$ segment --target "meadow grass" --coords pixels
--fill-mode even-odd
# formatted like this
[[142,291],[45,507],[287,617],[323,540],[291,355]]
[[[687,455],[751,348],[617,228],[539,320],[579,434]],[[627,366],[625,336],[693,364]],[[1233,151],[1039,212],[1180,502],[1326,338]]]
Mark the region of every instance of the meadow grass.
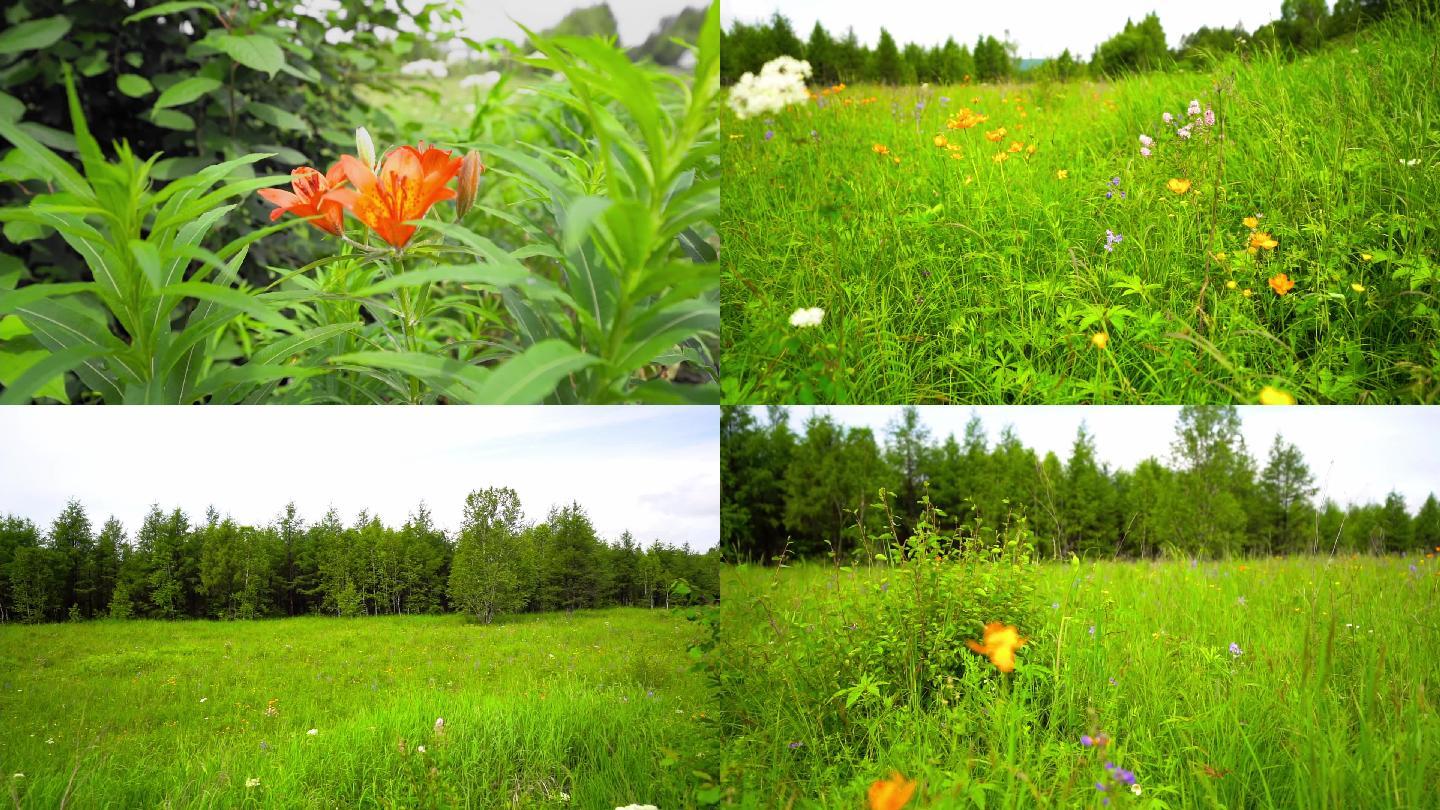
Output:
[[[1154,73],[1107,83],[929,87],[849,87],[773,115],[742,120],[727,112],[722,211],[725,401],[735,403],[1158,403],[1253,402],[1266,385],[1306,402],[1434,402],[1440,395],[1440,254],[1440,195],[1437,190],[1440,34],[1432,24],[1395,21],[1293,62],[1262,53],[1230,58],[1201,72]],[[1192,98],[1214,109],[1219,120],[1184,140],[1160,119],[1167,110],[1184,121]],[[811,306],[826,310],[821,326],[797,330],[786,322],[793,311]],[[1278,245],[1248,253],[1252,230],[1242,220],[1255,214]],[[973,128],[954,130],[945,123],[964,107],[989,117]],[[1296,285],[1281,296],[1268,283],[1282,273]],[[1142,133],[1157,141],[1152,158],[1139,154]],[[1171,179],[1192,181],[1183,194],[1167,188]],[[1107,252],[1107,229],[1124,237]],[[998,143],[984,136],[1004,127]]]
[[709,729],[715,708],[702,676],[693,671],[686,650],[699,634],[681,611],[613,609],[522,617],[489,626],[468,624],[459,616],[282,619],[250,622],[140,622],[0,627],[0,762],[7,791],[24,807],[116,807],[556,807],[611,808],[636,802],[675,808],[695,806],[694,793],[718,768],[718,743]]
[[[925,700],[892,683],[852,707],[844,697],[869,676],[854,664],[867,656],[905,656],[910,640],[896,644],[879,628],[885,599],[909,599],[906,568],[842,569],[812,565],[786,569],[726,568],[722,650],[729,667],[723,696],[726,782],[737,807],[858,807],[870,783],[896,771],[920,783],[912,808],[1079,807],[1185,807],[1420,808],[1440,805],[1440,720],[1434,704],[1440,661],[1440,569],[1433,557],[1385,558],[1299,558],[1217,562],[1108,562],[1041,565],[1032,624],[1019,629],[1028,639],[1010,676],[971,653],[945,688]],[[1101,793],[1106,760],[1135,773],[1138,797],[1112,782]],[[1104,734],[1113,741],[1104,749],[1083,746],[1080,736]]]

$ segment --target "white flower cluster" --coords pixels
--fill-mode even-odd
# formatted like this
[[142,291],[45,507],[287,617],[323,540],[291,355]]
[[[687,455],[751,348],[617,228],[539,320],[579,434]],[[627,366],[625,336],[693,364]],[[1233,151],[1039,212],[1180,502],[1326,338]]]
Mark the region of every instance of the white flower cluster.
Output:
[[492,70],[481,73],[475,74],[467,76],[460,81],[460,87],[467,89],[477,87],[488,87],[497,84],[501,78],[501,74],[497,71]]
[[789,323],[793,326],[799,328],[815,327],[820,325],[824,316],[824,309],[817,307],[812,308],[802,308],[798,309],[790,316]]
[[447,66],[441,61],[429,59],[421,59],[404,64],[400,70],[403,75],[412,76],[420,76],[427,75],[437,78],[445,78],[449,75]]
[[739,118],[743,119],[784,109],[787,105],[805,102],[809,97],[805,81],[813,73],[810,63],[787,56],[781,56],[766,63],[758,76],[749,72],[745,73],[731,90],[728,101],[729,105]]

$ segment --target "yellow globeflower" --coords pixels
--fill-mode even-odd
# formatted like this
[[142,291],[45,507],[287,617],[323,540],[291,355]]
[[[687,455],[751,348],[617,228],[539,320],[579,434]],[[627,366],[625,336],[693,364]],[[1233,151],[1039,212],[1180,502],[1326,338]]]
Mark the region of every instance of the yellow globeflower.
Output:
[[1263,405],[1296,405],[1296,398],[1288,392],[1269,386],[1264,386],[1259,393],[1259,403]]
[[1191,181],[1187,179],[1172,178],[1167,183],[1167,188],[1177,194],[1185,194],[1191,187]]
[[1102,350],[1107,348],[1109,339],[1108,333],[1101,331],[1091,335],[1091,343],[1097,348]]

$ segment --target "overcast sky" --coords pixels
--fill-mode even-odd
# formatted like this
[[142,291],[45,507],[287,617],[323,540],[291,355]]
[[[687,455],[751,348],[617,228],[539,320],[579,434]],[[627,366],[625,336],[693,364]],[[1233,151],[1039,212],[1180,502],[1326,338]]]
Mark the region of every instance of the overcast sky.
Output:
[[[462,28],[473,38],[484,39],[498,36],[520,41],[525,35],[513,22],[518,22],[536,31],[556,25],[573,9],[597,5],[601,0],[591,2],[572,0],[464,0],[465,15]],[[662,18],[677,14],[688,6],[706,6],[706,0],[607,0],[616,18],[622,45],[638,45],[656,29]]]
[[333,503],[348,523],[363,508],[398,527],[422,499],[440,527],[457,528],[467,492],[489,486],[513,486],[530,521],[542,520],[551,506],[580,501],[604,539],[613,540],[628,528],[642,543],[657,539],[698,549],[714,547],[719,534],[718,409],[711,407],[325,407],[77,408],[18,406],[0,409],[0,513],[21,514],[47,527],[70,497],[80,498],[96,526],[114,514],[132,535],[154,501],[166,509],[179,506],[193,519],[202,519],[208,505],[248,525],[268,524],[292,498],[309,523],[319,519]]
[[939,2],[920,0],[722,0],[722,18],[727,29],[733,21],[757,22],[778,11],[788,17],[802,41],[807,39],[817,18],[830,33],[841,35],[852,25],[860,41],[873,46],[883,25],[899,44],[939,45],[952,35],[960,44],[973,45],[979,35],[992,35],[1018,42],[1021,57],[1056,57],[1065,49],[1088,60],[1097,45],[1122,30],[1127,18],[1138,22],[1153,10],[1158,14],[1171,48],[1178,46],[1181,37],[1204,26],[1229,28],[1239,22],[1249,31],[1278,17],[1282,0],[1104,0],[1095,3],[1082,0],[1011,0],[1007,2]]
[[[1322,497],[1328,496],[1340,503],[1381,502],[1392,488],[1404,495],[1412,514],[1432,491],[1440,496],[1440,406],[1340,406],[1274,407],[1252,406],[1239,408],[1247,447],[1262,467],[1277,431],[1304,453]],[[1012,424],[1022,442],[1043,457],[1049,450],[1066,461],[1082,419],[1094,437],[1099,459],[1113,468],[1129,469],[1148,456],[1168,460],[1179,408],[1166,406],[996,406],[982,407],[932,406],[918,409],[935,440],[953,434],[960,438],[972,413],[980,415],[992,445],[1005,425]],[[881,439],[887,425],[901,412],[899,408],[873,406],[793,408],[789,424],[798,432],[813,410],[827,412],[842,424],[871,427]]]

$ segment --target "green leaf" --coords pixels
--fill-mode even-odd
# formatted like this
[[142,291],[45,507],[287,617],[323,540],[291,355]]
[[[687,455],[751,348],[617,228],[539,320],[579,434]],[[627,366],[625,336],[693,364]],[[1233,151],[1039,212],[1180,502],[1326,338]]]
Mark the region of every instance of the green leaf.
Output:
[[[55,388],[52,384],[59,377],[87,361],[105,352],[93,346],[75,346],[50,353],[29,367],[6,386],[5,391],[0,396],[0,406],[25,404],[37,396],[55,396]],[[63,380],[58,388],[63,398]]]
[[138,98],[148,95],[154,91],[153,85],[145,77],[134,74],[123,74],[117,77],[117,88],[124,94],[132,98]]
[[251,102],[244,107],[245,111],[264,122],[283,129],[303,131],[308,131],[309,127],[303,120],[293,113],[268,104],[257,102]]
[[71,29],[71,22],[69,18],[62,15],[29,21],[12,27],[0,34],[0,55],[5,55],[46,48],[60,40]]
[[445,395],[465,402],[475,397],[488,378],[488,371],[450,358],[415,352],[393,352],[373,351],[350,353],[330,358],[329,363],[336,365],[351,365],[384,370],[396,371],[428,382]]
[[413,287],[436,282],[455,282],[484,285],[498,288],[516,285],[528,277],[529,273],[510,267],[502,267],[486,264],[448,265],[403,273],[353,292],[356,297],[369,297],[404,287]]
[[195,127],[195,121],[191,116],[176,110],[157,110],[151,112],[150,119],[155,125],[165,128],[180,131],[193,131]]
[[157,111],[190,103],[220,87],[222,83],[219,80],[197,76],[182,80],[163,91],[153,105],[153,110]]
[[272,77],[279,71],[284,63],[284,55],[279,45],[272,39],[263,35],[235,35],[226,34],[210,37],[207,42],[224,52],[237,62],[257,71],[265,72]]
[[259,320],[286,332],[294,331],[294,324],[258,298],[235,289],[204,282],[189,281],[170,285],[156,292],[161,296],[182,296],[194,298],[244,312]]
[[4,92],[0,92],[0,119],[12,122],[19,121],[23,116],[25,112],[25,104],[18,99]]
[[599,362],[599,358],[586,354],[562,340],[547,340],[536,344],[521,354],[506,361],[493,369],[487,381],[471,404],[535,404],[548,397],[566,376]]
[[122,24],[128,24],[145,19],[195,9],[205,9],[220,16],[219,10],[211,3],[200,0],[174,0],[170,2],[165,2],[128,16],[122,20]]

